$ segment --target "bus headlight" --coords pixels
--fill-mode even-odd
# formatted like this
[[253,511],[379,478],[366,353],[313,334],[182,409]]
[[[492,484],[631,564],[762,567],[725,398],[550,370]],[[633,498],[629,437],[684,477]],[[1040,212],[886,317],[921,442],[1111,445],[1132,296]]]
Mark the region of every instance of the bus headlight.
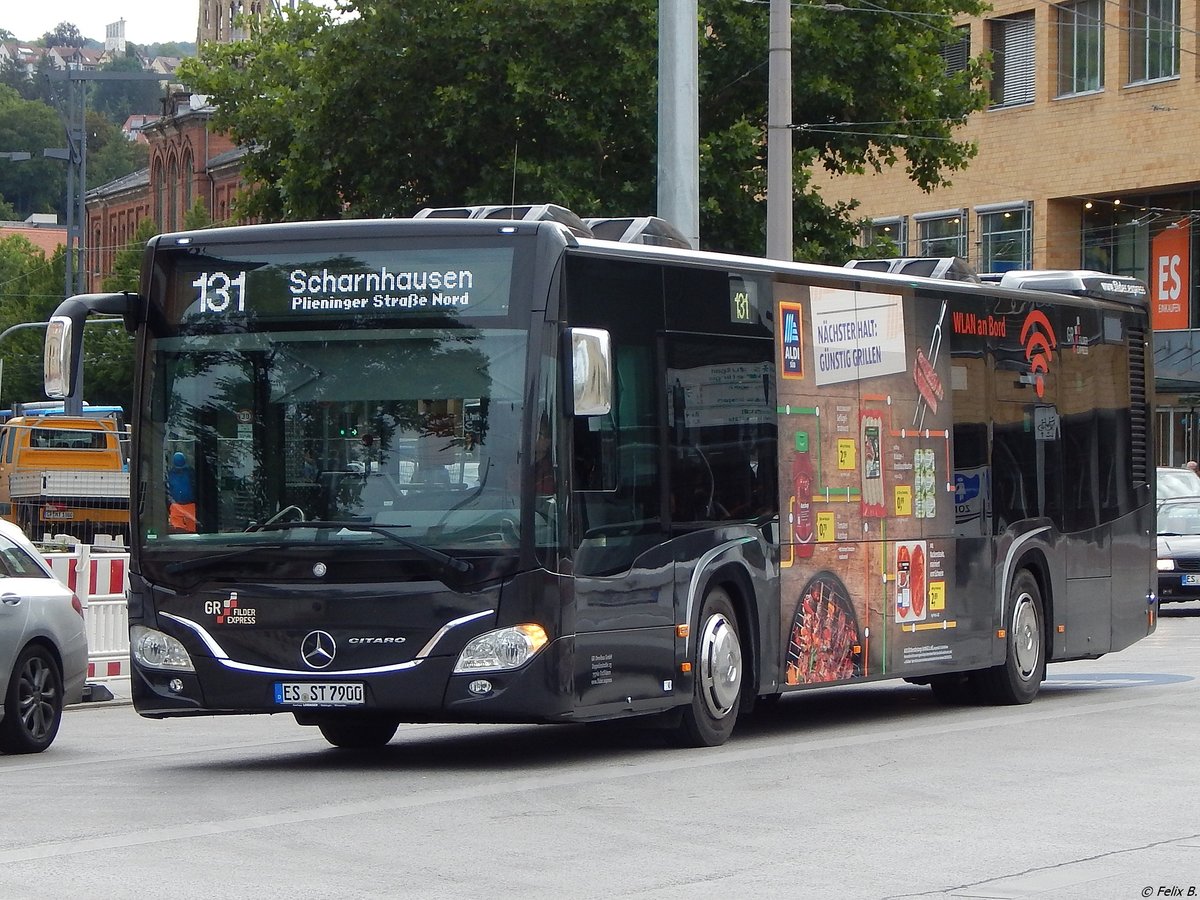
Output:
[[473,638],[463,649],[453,669],[456,673],[515,669],[523,665],[549,642],[545,629],[535,624],[521,624],[485,633]]
[[1175,561],[1171,558],[1158,558],[1157,563],[1157,567],[1158,571],[1173,571],[1175,568]]
[[134,658],[142,665],[150,668],[180,670],[189,672],[194,671],[194,667],[186,650],[178,640],[159,631],[141,626],[132,626],[130,635],[131,647]]

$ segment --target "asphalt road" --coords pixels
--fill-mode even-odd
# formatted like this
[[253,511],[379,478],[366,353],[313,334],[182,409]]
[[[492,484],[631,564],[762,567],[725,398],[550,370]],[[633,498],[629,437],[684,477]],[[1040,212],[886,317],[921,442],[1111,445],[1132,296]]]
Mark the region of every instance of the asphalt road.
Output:
[[1200,897],[1200,606],[1167,607],[1156,634],[1123,652],[1094,661],[1053,666],[1040,698],[1026,707],[942,707],[926,689],[899,683],[823,690],[785,699],[776,709],[743,723],[727,746],[706,750],[671,750],[654,734],[624,727],[404,726],[385,749],[360,755],[336,750],[285,716],[161,721],[143,720],[121,703],[72,708],[51,751],[35,757],[0,757],[0,898],[548,898],[1084,898]]

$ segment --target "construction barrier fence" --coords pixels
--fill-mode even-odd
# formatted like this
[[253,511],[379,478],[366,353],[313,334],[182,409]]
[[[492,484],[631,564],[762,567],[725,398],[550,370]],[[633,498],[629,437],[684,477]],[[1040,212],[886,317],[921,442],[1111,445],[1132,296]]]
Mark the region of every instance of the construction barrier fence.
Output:
[[87,544],[76,544],[72,550],[50,550],[41,552],[57,578],[76,593],[84,608],[89,654],[88,681],[129,676],[128,620],[126,594],[128,587],[128,553],[103,550]]

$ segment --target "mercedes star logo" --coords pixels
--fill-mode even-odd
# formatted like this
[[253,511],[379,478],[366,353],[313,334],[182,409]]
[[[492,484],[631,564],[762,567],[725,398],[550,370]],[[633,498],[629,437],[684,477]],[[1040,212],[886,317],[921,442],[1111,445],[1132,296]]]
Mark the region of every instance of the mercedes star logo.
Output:
[[319,669],[327,667],[334,659],[336,652],[336,643],[333,637],[327,632],[318,630],[308,633],[303,640],[301,646],[301,654],[305,663],[312,668]]

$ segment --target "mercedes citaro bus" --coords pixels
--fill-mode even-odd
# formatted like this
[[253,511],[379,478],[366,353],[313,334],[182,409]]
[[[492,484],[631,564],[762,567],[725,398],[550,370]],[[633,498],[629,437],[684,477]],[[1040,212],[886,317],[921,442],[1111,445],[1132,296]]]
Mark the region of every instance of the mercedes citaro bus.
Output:
[[[69,397],[87,313],[120,313],[136,336],[130,618],[134,706],[145,717],[287,712],[340,747],[384,745],[402,722],[585,722],[639,716],[692,745],[719,745],[754,703],[817,686],[903,678],[949,698],[1024,704],[1036,695],[1049,663],[1119,651],[1156,628],[1153,467],[1150,462],[1148,316],[1144,285],[1105,276],[1073,294],[708,253],[636,238],[597,240],[583,221],[558,207],[433,210],[413,219],[252,225],[161,235],[148,242],[139,293],[77,296],[60,305],[47,330],[47,392]],[[170,469],[188,467],[195,515],[182,529],[171,517]]]

